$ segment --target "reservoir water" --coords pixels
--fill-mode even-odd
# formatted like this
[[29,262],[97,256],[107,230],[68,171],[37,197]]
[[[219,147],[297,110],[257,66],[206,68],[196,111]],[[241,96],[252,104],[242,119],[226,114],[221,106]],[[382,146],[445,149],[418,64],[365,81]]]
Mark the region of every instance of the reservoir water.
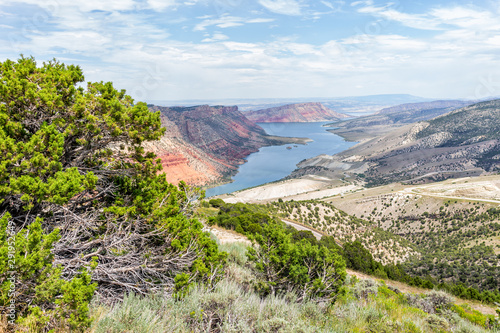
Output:
[[[260,185],[281,179],[289,175],[292,171],[296,169],[296,164],[304,159],[313,157],[322,154],[336,154],[356,144],[352,142],[347,142],[342,138],[327,131],[328,127],[321,126],[330,122],[317,122],[315,123],[258,123],[269,135],[292,137],[306,137],[314,140],[304,145],[295,145],[291,144],[280,146],[263,147],[257,152],[250,155],[246,158],[247,162],[240,166],[237,173],[233,178],[233,182],[206,190],[206,197],[233,192],[239,190]],[[287,149],[287,147],[292,147],[292,149]]]

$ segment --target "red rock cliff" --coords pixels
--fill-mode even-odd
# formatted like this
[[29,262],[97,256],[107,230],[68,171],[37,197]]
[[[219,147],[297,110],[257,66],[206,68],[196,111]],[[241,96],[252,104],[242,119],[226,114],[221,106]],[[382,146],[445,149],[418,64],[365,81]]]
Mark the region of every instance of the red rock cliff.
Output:
[[255,122],[309,122],[332,121],[350,117],[344,114],[338,113],[324,106],[320,103],[298,103],[296,104],[292,104],[255,111],[250,111],[245,113],[245,116],[249,119]]
[[168,107],[150,106],[151,110],[161,112],[162,123],[167,130],[165,135],[159,141],[147,143],[145,147],[149,150],[155,152],[161,160],[169,181],[176,183],[182,180],[195,185],[201,185],[220,181],[222,177],[235,172],[238,165],[244,163],[244,158],[262,147],[273,143],[262,128],[246,118],[235,106],[216,106],[212,107],[205,105],[193,107]]

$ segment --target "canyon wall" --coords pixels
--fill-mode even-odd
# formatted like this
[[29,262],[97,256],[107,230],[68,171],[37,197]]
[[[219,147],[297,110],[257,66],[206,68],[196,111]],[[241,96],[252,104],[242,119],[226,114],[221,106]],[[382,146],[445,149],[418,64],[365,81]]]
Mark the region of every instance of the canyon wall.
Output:
[[249,119],[257,123],[260,122],[311,122],[334,121],[349,117],[348,115],[342,114],[334,111],[326,107],[320,103],[314,102],[316,103],[299,103],[270,108],[261,110],[245,112],[245,116]]
[[181,180],[193,185],[204,185],[220,183],[236,172],[238,165],[244,163],[244,158],[264,146],[286,143],[278,138],[267,136],[264,130],[239,112],[237,106],[210,106],[206,105],[190,107],[165,107],[149,105],[151,111],[160,111],[162,123],[166,129],[166,133],[160,140],[145,144],[146,149],[154,152],[162,161],[163,168],[170,182],[177,183]]

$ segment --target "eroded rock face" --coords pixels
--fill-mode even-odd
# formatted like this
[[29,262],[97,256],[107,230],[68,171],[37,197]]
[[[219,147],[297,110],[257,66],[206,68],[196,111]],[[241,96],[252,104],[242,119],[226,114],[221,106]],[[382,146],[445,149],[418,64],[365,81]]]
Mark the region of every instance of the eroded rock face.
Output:
[[250,111],[245,113],[245,116],[249,119],[255,122],[310,122],[331,121],[335,121],[344,118],[348,118],[349,116],[334,111],[324,106],[320,103],[298,103],[296,104],[292,104],[255,111]]
[[202,185],[220,182],[222,178],[235,172],[238,165],[244,163],[244,158],[264,146],[269,145],[270,141],[262,128],[246,118],[235,106],[214,106],[203,105],[192,107],[168,107],[150,106],[151,111],[160,111],[162,123],[167,130],[164,136],[158,141],[145,144],[146,149],[154,152],[162,160],[162,164],[168,180],[173,183],[178,183],[181,179],[192,185]]

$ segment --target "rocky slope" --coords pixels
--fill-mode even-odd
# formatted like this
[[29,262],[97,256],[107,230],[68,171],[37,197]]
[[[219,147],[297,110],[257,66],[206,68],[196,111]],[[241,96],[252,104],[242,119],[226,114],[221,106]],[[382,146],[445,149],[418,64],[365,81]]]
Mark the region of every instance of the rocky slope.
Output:
[[[473,104],[475,103],[471,101],[451,100],[438,100],[434,101],[426,102],[410,103],[402,104],[382,109],[375,114],[382,114],[386,115],[391,114],[409,111],[412,111],[412,113],[418,113],[418,111],[427,111],[426,114],[432,114],[432,110],[439,112],[441,112],[437,110],[447,109],[451,108],[455,109]],[[431,117],[427,119],[433,118],[431,115]]]
[[470,101],[448,100],[438,100],[438,101],[403,104],[382,109],[374,114],[331,124],[329,125],[336,128],[329,131],[341,136],[350,141],[358,141],[388,133],[396,127],[420,121],[425,121],[457,109],[464,107],[475,103]]
[[334,156],[322,155],[301,162],[294,175],[298,176],[309,173],[326,172],[339,177],[346,175],[361,177],[372,185],[401,181],[418,183],[456,177],[493,173],[500,171],[500,100],[476,103],[431,120],[401,127],[387,134],[368,140]]
[[338,120],[350,117],[348,116],[334,111],[324,106],[320,103],[297,103],[260,110],[246,112],[245,116],[249,119],[255,122],[317,122],[334,120]]
[[190,184],[201,185],[221,182],[225,178],[236,172],[238,165],[244,163],[244,158],[264,146],[282,144],[289,142],[300,143],[298,139],[268,136],[262,128],[246,118],[235,106],[210,106],[206,105],[191,107],[165,107],[150,105],[151,111],[160,111],[163,126],[167,129],[166,133],[159,141],[147,143],[145,148],[156,153],[162,161],[163,167],[169,181],[176,183],[183,180]]

